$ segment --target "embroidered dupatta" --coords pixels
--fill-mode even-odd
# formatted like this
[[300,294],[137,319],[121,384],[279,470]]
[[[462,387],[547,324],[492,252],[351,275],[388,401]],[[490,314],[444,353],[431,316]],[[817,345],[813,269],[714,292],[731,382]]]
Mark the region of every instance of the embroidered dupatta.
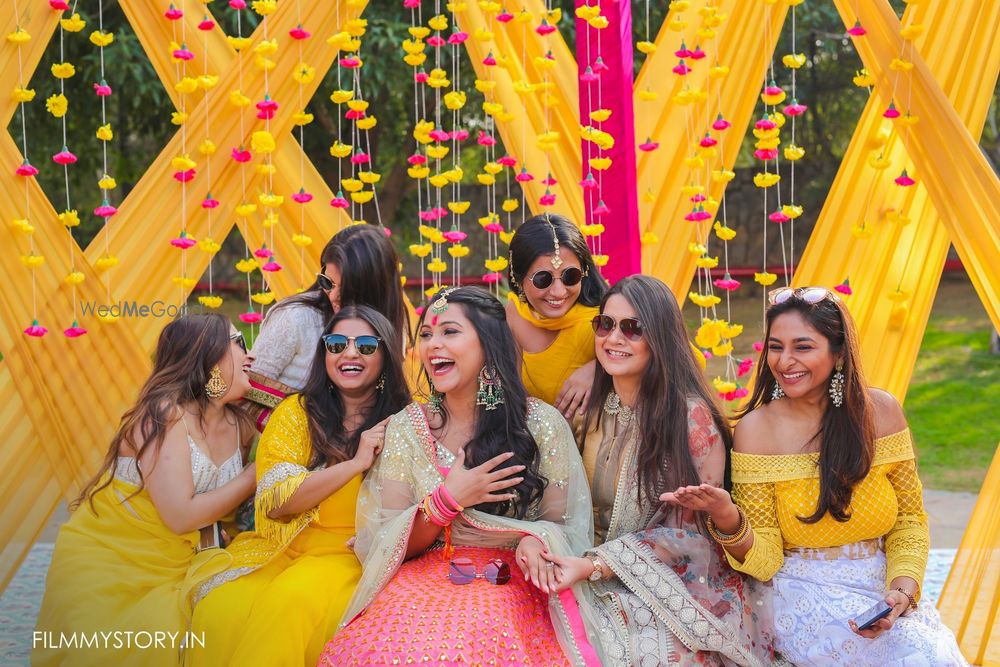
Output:
[[[720,548],[699,530],[691,515],[679,515],[650,504],[639,492],[637,457],[639,443],[634,431],[623,441],[612,512],[605,542],[592,550],[616,575],[614,579],[592,583],[590,600],[599,619],[601,643],[609,665],[639,664],[642,656],[654,651],[663,664],[702,664],[763,666],[777,664],[773,654],[773,626],[770,616],[771,606],[765,596],[769,589],[729,569]],[[721,486],[724,453],[722,441],[705,408],[691,401],[689,408],[690,447],[702,480]],[[614,433],[614,417],[604,416],[599,431],[587,435],[586,449],[602,446],[605,433]]]
[[[342,627],[364,610],[391,579],[402,564],[414,520],[418,520],[418,503],[444,481],[437,467],[437,446],[430,433],[422,406],[414,402],[392,418],[387,426],[384,448],[362,485],[358,500],[356,553],[363,564],[362,578],[341,622]],[[548,485],[541,500],[524,520],[487,514],[473,509],[466,509],[452,524],[452,542],[456,545],[480,546],[515,549],[521,537],[529,533],[540,539],[551,553],[562,555],[579,554],[591,546],[593,538],[589,489],[578,451],[568,424],[553,407],[529,398],[528,427],[540,449],[540,473],[548,479]],[[583,593],[582,584],[549,600],[549,613],[563,650],[574,665],[597,667],[602,663],[587,639],[587,627],[596,628],[596,619],[586,607],[580,608],[576,601]],[[519,573],[512,561],[515,577]]]

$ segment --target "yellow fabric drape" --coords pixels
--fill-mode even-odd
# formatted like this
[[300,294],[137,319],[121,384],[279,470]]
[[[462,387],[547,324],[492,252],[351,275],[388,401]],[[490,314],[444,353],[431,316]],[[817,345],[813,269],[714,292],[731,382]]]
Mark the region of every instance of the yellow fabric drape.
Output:
[[[794,279],[796,285],[836,285],[849,276],[855,293],[846,300],[859,327],[866,373],[872,385],[887,389],[901,400],[905,397],[951,239],[928,195],[923,176],[917,171],[918,184],[905,189],[892,182],[904,167],[912,170],[912,163],[895,132],[890,134],[893,122],[882,117],[890,98],[876,89],[867,105],[802,257]],[[974,139],[980,136],[1000,65],[1000,44],[993,37],[1000,28],[1000,3],[981,4],[920,3],[911,6],[903,16],[903,24],[923,24],[928,30],[913,42]],[[890,316],[894,305],[887,296],[898,288],[909,294],[907,318],[897,326]],[[872,230],[871,238],[860,239],[850,233],[850,226],[862,222]],[[880,172],[868,164],[868,160],[881,154],[891,165]],[[920,113],[921,118],[911,131],[919,133],[938,120]],[[905,75],[901,73],[896,105],[905,106]],[[886,212],[905,215],[911,222],[904,227]],[[961,198],[953,198],[953,205],[961,205]],[[952,36],[964,35],[957,43]]]
[[[576,185],[581,178],[581,151],[578,110],[578,76],[575,58],[558,31],[543,41],[534,31],[545,12],[545,5],[539,0],[515,0],[503,4],[507,11],[516,16],[524,9],[535,17],[533,22],[501,24],[474,2],[467,3],[465,11],[456,15],[459,26],[473,36],[465,42],[470,60],[479,79],[496,81],[496,88],[485,97],[501,104],[516,117],[508,122],[498,122],[497,127],[505,149],[518,160],[517,172],[525,165],[536,179],[521,185],[512,181],[512,197],[519,198],[518,184],[523,187],[528,210],[523,211],[525,217],[542,211],[537,201],[545,192],[546,186],[542,182],[547,164],[558,183],[556,204],[548,210],[564,215],[579,225],[585,220],[585,208],[580,188]],[[521,95],[514,91],[514,81],[527,81],[535,85],[543,82],[543,73],[533,59],[545,56],[547,46],[551,47],[556,65],[549,73],[549,80],[555,84],[554,89]],[[546,154],[536,146],[536,136],[548,130],[560,133],[560,142]],[[496,59],[507,58],[507,67],[486,67],[481,61],[492,51]],[[473,35],[479,27],[492,31],[493,39],[482,42]],[[547,93],[554,104],[547,109],[542,102]],[[498,199],[504,199],[502,180],[498,180]],[[522,63],[522,53],[526,55],[526,63]]]
[[[179,303],[187,294],[171,282],[180,271],[180,258],[168,245],[181,226],[177,206],[161,206],[165,187],[177,201],[181,194],[172,177],[171,159],[181,153],[181,133],[176,133],[120,207],[122,212],[111,221],[110,249],[121,261],[109,274],[114,293],[127,294],[146,304],[158,300]],[[224,238],[236,219],[234,208],[242,202],[240,169],[234,166],[228,152],[234,147],[250,145],[251,133],[264,128],[249,111],[243,134],[238,114],[228,101],[229,92],[240,88],[235,56],[227,66],[219,68],[220,82],[211,92],[212,140],[220,149],[209,158],[197,154],[206,106],[204,97],[189,105],[188,150],[204,170],[209,159],[213,167],[212,195],[221,203],[213,212],[215,240]],[[286,183],[298,183],[298,164],[291,168],[284,154],[298,149],[290,139],[292,100],[297,100],[299,85],[292,77],[298,58],[278,58],[276,67],[269,74],[270,96],[283,105],[269,127],[278,144],[290,147],[274,154],[274,161]],[[322,3],[310,9],[310,17],[319,34],[301,43],[303,61],[316,68],[317,76],[303,88],[304,99],[311,98],[338,55],[320,35],[337,32],[345,21],[359,15],[365,3],[345,9],[338,3]],[[279,297],[293,293],[297,286],[298,248],[290,243],[303,207],[290,200],[298,186],[291,186],[287,191],[274,190],[286,198],[278,213],[282,222],[275,228],[274,243],[268,243],[286,269],[268,276],[272,288]],[[315,243],[307,250],[314,265],[324,242],[337,230],[324,197],[333,197],[314,171],[308,185],[318,200],[304,206],[307,228]],[[151,0],[132,0],[122,3],[137,34],[152,41],[144,46],[148,53],[163,51],[169,36],[160,12]],[[198,178],[188,184],[188,232],[197,239],[207,235],[207,217],[197,207],[208,192],[208,179]],[[264,98],[264,78],[257,75],[251,48],[264,38],[261,26],[254,34],[252,44],[241,52],[245,72],[242,93],[256,102]],[[285,35],[299,23],[295,3],[280,3],[276,12],[267,18],[269,34]],[[187,251],[187,275],[197,278],[207,268],[209,256],[203,252]],[[146,350],[151,349],[161,327],[154,321],[138,321],[135,326]],[[254,177],[247,182],[248,199],[255,204],[258,195],[267,192],[266,180],[251,169]],[[261,206],[248,225],[251,246],[260,245],[262,210]],[[104,239],[99,235],[86,251],[91,263],[104,253]],[[160,71],[170,92],[177,81],[173,66]],[[164,248],[151,262],[142,261],[151,248]],[[198,55],[201,46],[193,42],[187,46]],[[261,162],[262,155],[255,155],[253,166]],[[370,204],[365,212],[375,213]]]
[[[711,170],[732,166],[757,104],[765,73],[788,9],[787,4],[726,0],[718,3],[694,0],[682,16],[689,23],[681,33],[670,30],[668,25],[678,14],[671,10],[656,40],[657,50],[648,56],[635,83],[635,91],[651,90],[660,96],[654,101],[635,100],[636,140],[642,143],[648,135],[661,144],[657,150],[639,154],[637,183],[640,191],[640,229],[651,231],[659,237],[659,243],[643,248],[643,270],[666,282],[681,303],[686,296],[695,271],[695,258],[687,249],[691,241],[703,242],[711,236],[709,248],[713,255],[720,242],[710,235],[707,223],[691,223],[683,219],[693,206],[680,192],[682,186],[691,183],[707,184],[706,194],[721,201],[725,185],[711,182]],[[683,163],[694,154],[702,134],[711,126],[720,98],[722,111],[732,126],[719,135],[718,157],[696,174]],[[682,78],[671,73],[682,38],[690,47],[700,43],[708,57],[694,66],[692,72]],[[699,39],[695,32],[704,25],[698,10],[710,4],[718,6],[720,14],[729,15],[717,29],[717,36],[709,42]],[[708,101],[690,106],[677,105],[672,98],[686,87],[708,91]],[[709,80],[707,61],[714,61],[717,52],[719,64],[730,67],[728,76],[720,80]],[[653,192],[656,201],[648,203],[641,199],[647,189]],[[695,119],[693,126],[688,120],[689,112]]]
[[943,620],[954,632],[964,655],[975,664],[991,667],[1000,666],[1000,547],[1000,445],[997,450],[974,509],[938,602],[938,607]]

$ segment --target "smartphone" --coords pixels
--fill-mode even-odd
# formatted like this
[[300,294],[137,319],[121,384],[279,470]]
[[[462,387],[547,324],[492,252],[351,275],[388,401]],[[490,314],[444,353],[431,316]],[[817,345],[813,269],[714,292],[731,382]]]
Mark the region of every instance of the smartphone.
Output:
[[862,631],[870,628],[879,620],[887,617],[892,611],[893,607],[883,600],[880,600],[870,608],[859,614],[853,619],[859,631]]
[[216,522],[200,529],[200,542],[197,550],[200,551],[212,548],[223,548],[222,527],[221,522]]

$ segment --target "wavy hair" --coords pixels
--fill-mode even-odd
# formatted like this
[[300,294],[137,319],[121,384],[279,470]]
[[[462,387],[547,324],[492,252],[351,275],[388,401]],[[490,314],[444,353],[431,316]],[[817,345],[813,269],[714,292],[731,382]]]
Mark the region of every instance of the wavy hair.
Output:
[[[638,418],[639,440],[637,456],[640,502],[643,495],[650,505],[659,506],[659,494],[664,491],[702,483],[689,447],[688,402],[693,400],[706,406],[726,448],[726,485],[728,489],[729,457],[732,447],[730,428],[691,350],[681,311],[674,296],[664,283],[650,276],[634,275],[621,279],[606,294],[600,304],[602,314],[611,296],[621,295],[634,310],[643,327],[643,335],[650,352],[650,360],[641,377],[636,409]],[[613,378],[598,363],[586,417],[586,431],[597,431],[606,397],[613,389]]]
[[332,332],[338,323],[349,320],[360,320],[368,324],[381,340],[378,350],[382,365],[380,373],[384,378],[384,389],[376,392],[374,403],[366,409],[364,422],[352,432],[344,429],[344,420],[348,416],[339,391],[327,374],[325,359],[327,353],[321,337],[317,342],[316,352],[306,384],[298,399],[306,412],[312,451],[311,468],[324,465],[331,465],[351,459],[356,454],[361,434],[386,418],[403,409],[409,400],[409,393],[403,370],[402,349],[390,342],[395,340],[394,328],[385,316],[368,306],[357,305],[343,307],[324,327],[324,335]]
[[[141,388],[135,405],[124,413],[99,471],[70,505],[70,509],[75,509],[85,500],[89,500],[93,510],[93,496],[109,485],[117,469],[119,456],[134,456],[139,461],[149,450],[158,455],[168,429],[177,419],[177,408],[186,403],[196,403],[202,416],[210,403],[205,391],[211,369],[224,359],[230,347],[230,321],[220,313],[185,315],[167,324],[159,336],[152,373]],[[246,412],[233,402],[224,406],[239,420],[242,433],[252,432],[253,424]],[[144,486],[144,475],[139,468],[139,493]],[[123,447],[127,447],[128,454],[123,454]]]
[[[331,237],[321,253],[320,270],[329,263],[335,265],[341,272],[340,301],[342,307],[355,304],[369,306],[386,317],[407,345],[412,344],[412,336],[402,288],[399,257],[381,226],[362,224],[348,226]],[[308,305],[321,311],[325,323],[334,315],[328,298],[315,280],[302,293],[282,300],[273,310],[296,304]]]
[[875,429],[872,403],[860,363],[860,348],[854,322],[842,301],[831,294],[815,304],[811,304],[794,295],[780,304],[771,305],[766,312],[765,347],[760,353],[754,380],[754,390],[744,407],[737,414],[738,419],[760,406],[770,403],[777,382],[767,362],[770,334],[774,321],[785,313],[797,313],[829,342],[830,352],[843,363],[844,385],[844,404],[839,409],[828,402],[817,431],[810,440],[819,439],[820,492],[815,512],[807,517],[798,517],[804,523],[816,523],[828,512],[835,520],[843,522],[850,519],[850,505],[854,486],[866,477],[871,467],[874,456]]
[[[476,287],[448,288],[447,299],[449,307],[460,307],[477,332],[483,352],[486,367],[495,369],[502,386],[504,402],[491,411],[480,405],[476,413],[475,433],[465,448],[465,464],[467,468],[473,468],[505,452],[513,452],[514,456],[499,467],[524,465],[523,481],[507,491],[516,491],[519,500],[477,505],[477,509],[491,514],[512,516],[519,519],[524,518],[532,505],[540,501],[549,480],[539,473],[540,455],[538,445],[527,426],[528,396],[519,372],[517,347],[507,323],[504,306],[489,291]],[[441,418],[446,422],[448,417],[446,409],[442,405]],[[426,305],[417,329],[422,326],[427,310]],[[433,303],[438,297],[440,290],[427,303]]]
[[574,253],[586,275],[582,280],[580,293],[577,302],[590,307],[597,306],[607,290],[607,286],[594,261],[585,239],[578,227],[565,217],[557,214],[542,214],[531,218],[518,227],[510,243],[509,252],[508,280],[512,288],[520,297],[524,294],[522,286],[529,268],[540,256],[554,254],[553,229],[561,247],[565,247]]

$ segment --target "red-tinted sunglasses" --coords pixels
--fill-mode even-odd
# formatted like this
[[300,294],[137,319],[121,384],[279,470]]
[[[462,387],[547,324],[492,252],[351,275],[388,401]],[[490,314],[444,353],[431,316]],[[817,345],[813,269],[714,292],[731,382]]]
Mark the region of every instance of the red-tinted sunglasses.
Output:
[[469,584],[478,579],[484,579],[491,584],[496,585],[507,584],[511,578],[510,566],[500,559],[493,559],[487,562],[481,574],[471,560],[467,558],[457,558],[449,561],[448,578],[452,584],[459,585]]
[[596,336],[602,338],[609,336],[616,327],[620,330],[623,336],[627,339],[633,342],[637,341],[643,337],[643,326],[639,320],[634,318],[624,318],[619,321],[608,315],[602,314],[594,317],[592,321],[592,325]]

